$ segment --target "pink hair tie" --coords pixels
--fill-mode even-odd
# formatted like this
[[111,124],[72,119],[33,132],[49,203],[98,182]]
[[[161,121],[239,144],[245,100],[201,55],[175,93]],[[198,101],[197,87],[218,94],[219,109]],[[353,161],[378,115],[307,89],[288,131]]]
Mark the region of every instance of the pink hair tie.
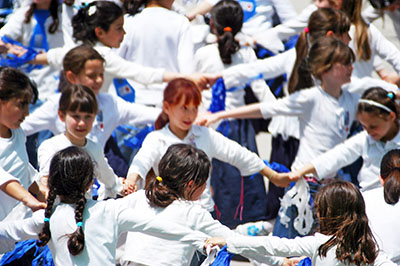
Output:
[[304,30],[306,33],[309,33],[309,28],[307,27],[305,27]]
[[225,33],[226,32],[229,31],[227,32],[232,32],[232,28],[230,27],[226,27],[223,29]]

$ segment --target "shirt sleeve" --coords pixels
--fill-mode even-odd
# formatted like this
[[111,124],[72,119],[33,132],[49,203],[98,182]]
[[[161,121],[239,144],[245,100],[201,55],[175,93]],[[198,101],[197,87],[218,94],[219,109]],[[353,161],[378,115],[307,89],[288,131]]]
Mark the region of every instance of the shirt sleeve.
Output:
[[158,117],[162,110],[158,108],[148,107],[147,106],[135,103],[130,103],[126,101],[119,97],[114,97],[116,100],[116,105],[120,119],[119,124],[127,124],[136,125],[140,124],[142,125],[151,123],[152,125]]
[[0,29],[0,36],[6,36],[12,39],[17,41],[22,42],[23,27],[24,23],[23,21],[25,18],[24,12],[25,13],[27,9],[25,8],[19,8],[13,13],[9,15],[7,23]]
[[55,48],[48,50],[47,54],[47,58],[48,64],[56,69],[60,70],[62,69],[63,61],[65,54],[73,47],[69,46],[65,46],[63,47]]
[[369,23],[373,23],[372,22],[380,17],[381,17],[382,13],[378,10],[373,7],[374,6],[369,5],[368,7],[364,9],[362,13],[362,17]]
[[39,146],[37,156],[38,154],[38,159],[39,171],[41,176],[48,176],[49,172],[50,162],[55,152],[53,147],[52,146],[48,141],[45,141]]
[[209,129],[210,139],[210,146],[212,150],[212,157],[222,161],[230,164],[238,168],[242,176],[246,176],[251,175],[260,171],[265,167],[263,160],[261,160],[257,154],[250,151],[236,142],[224,136],[218,132],[212,129]]
[[315,169],[319,178],[324,178],[335,172],[341,168],[345,166],[350,164],[355,161],[361,156],[367,141],[367,134],[364,130],[356,135],[348,139],[344,142],[336,146],[332,149],[319,156],[313,160],[311,162]]
[[295,8],[290,0],[272,0],[273,4],[274,7],[278,15],[281,22],[282,23],[289,21],[289,20],[294,18],[298,15]]
[[20,241],[32,238],[37,238],[42,229],[44,222],[44,210],[39,210],[34,213],[32,217],[23,220],[0,222],[0,239],[7,239],[16,241]]
[[0,168],[0,186],[1,186],[10,181],[18,181],[19,183],[19,180],[15,177],[7,172],[1,167]]

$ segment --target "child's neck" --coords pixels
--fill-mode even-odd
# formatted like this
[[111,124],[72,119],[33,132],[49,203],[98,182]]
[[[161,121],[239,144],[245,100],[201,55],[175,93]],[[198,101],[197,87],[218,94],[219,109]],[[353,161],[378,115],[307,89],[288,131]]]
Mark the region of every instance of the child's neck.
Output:
[[76,138],[72,136],[72,135],[67,132],[65,134],[66,137],[73,145],[81,147],[85,146],[87,141],[86,138],[80,139],[82,138]]
[[11,138],[12,134],[12,132],[9,128],[5,126],[0,124],[0,137],[3,138]]
[[169,124],[169,128],[172,133],[177,137],[182,140],[186,137],[189,131],[182,130],[175,126],[171,124]]
[[149,1],[147,5],[146,3],[146,8],[153,7],[160,7],[165,8],[169,10],[171,10],[173,2],[174,1],[168,0],[157,0],[155,1]]
[[333,82],[329,82],[325,80],[322,80],[321,82],[321,86],[324,91],[336,99],[340,99],[339,98],[342,92],[342,90],[341,88],[343,84],[341,84]]
[[397,134],[399,130],[399,125],[398,121],[395,121],[392,126],[389,130],[388,134],[385,135],[381,140],[382,142],[386,142],[392,140]]

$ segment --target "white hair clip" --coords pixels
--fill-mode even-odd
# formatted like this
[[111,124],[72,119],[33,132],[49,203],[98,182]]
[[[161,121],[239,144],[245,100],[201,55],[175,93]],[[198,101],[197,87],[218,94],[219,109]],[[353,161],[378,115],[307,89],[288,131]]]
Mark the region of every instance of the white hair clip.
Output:
[[96,6],[94,5],[93,5],[89,7],[88,12],[88,16],[93,16],[91,15],[95,14],[96,10]]

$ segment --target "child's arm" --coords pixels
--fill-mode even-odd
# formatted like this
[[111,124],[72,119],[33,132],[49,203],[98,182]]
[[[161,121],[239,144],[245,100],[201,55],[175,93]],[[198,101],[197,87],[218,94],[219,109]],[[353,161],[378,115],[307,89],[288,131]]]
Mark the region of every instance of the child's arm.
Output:
[[124,182],[124,195],[128,195],[129,194],[137,191],[138,190],[138,186],[137,184],[138,180],[142,179],[142,178],[139,174],[135,173],[129,173],[127,177]]
[[301,177],[299,177],[295,175],[289,175],[285,173],[278,173],[266,166],[266,167],[263,168],[259,173],[264,176],[271,182],[275,184],[276,186],[281,187],[287,187],[291,182],[296,181]]
[[32,217],[26,219],[15,221],[0,222],[0,239],[7,239],[16,241],[20,241],[33,238],[37,238],[42,229],[44,222],[44,210],[41,210],[34,213]]
[[3,192],[17,200],[22,202],[23,204],[32,209],[33,212],[40,209],[46,208],[46,203],[41,202],[39,201],[17,181],[16,180],[12,180],[2,185],[0,188]]

